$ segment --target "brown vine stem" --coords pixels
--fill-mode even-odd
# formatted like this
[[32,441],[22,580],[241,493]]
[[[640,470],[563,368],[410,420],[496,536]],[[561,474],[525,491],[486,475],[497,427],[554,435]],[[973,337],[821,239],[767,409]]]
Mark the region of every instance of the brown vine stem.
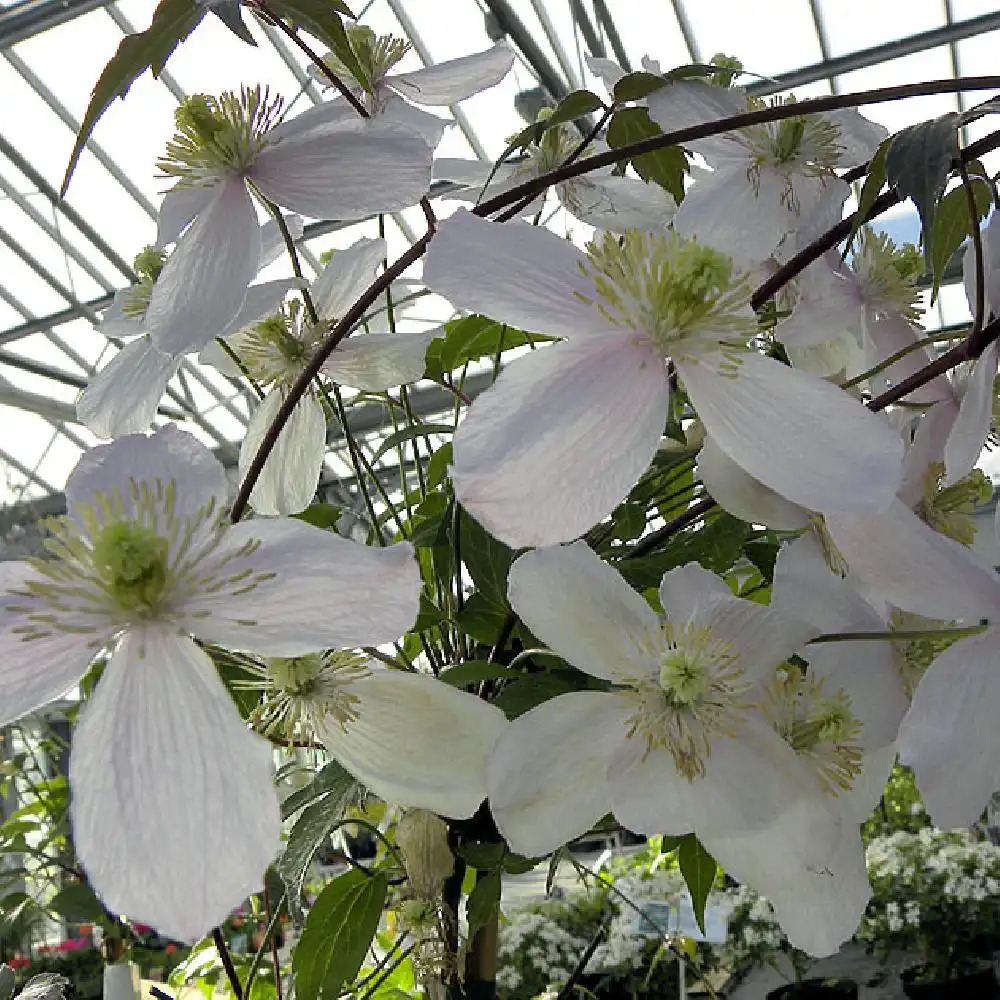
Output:
[[[927,95],[1000,87],[1000,76],[986,76],[934,81],[808,100],[731,117],[639,141],[565,165],[509,190],[475,207],[473,213],[483,216],[516,203],[528,195],[535,196],[554,184],[639,155],[682,142],[707,137],[737,128],[799,115]],[[339,322],[293,384],[266,433],[241,485],[231,511],[232,522],[238,521],[247,507],[250,494],[280,433],[298,402],[337,345],[392,282],[425,253],[435,228],[429,224],[427,232],[375,280]],[[978,144],[970,144],[964,152],[969,154]]]

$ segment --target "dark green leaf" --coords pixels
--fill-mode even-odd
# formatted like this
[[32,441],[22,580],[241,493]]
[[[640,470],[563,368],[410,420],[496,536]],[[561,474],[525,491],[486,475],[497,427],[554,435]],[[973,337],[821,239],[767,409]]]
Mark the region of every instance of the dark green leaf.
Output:
[[79,129],[62,184],[61,195],[65,193],[82,150],[99,120],[116,97],[125,97],[135,80],[151,68],[153,76],[158,76],[177,45],[188,37],[201,20],[208,8],[191,0],[161,0],[154,12],[150,27],[143,32],[127,35],[121,41],[115,54],[105,67],[93,90],[91,99]]
[[506,605],[507,577],[514,554],[509,547],[492,536],[476,521],[463,511],[460,520],[460,547],[462,559],[478,589],[502,604]]
[[[435,338],[428,350],[428,358],[437,360],[443,372],[454,371],[469,362],[495,356],[499,352],[534,343],[542,343],[554,338],[517,330],[478,315],[473,315],[445,324],[445,338]],[[433,348],[440,343],[439,348],[435,353]]]
[[496,706],[501,708],[510,719],[514,719],[540,704],[558,695],[581,690],[601,688],[600,682],[578,671],[566,670],[546,670],[527,675],[506,685],[493,701]]
[[288,889],[289,908],[294,911],[298,910],[302,885],[309,866],[316,851],[325,841],[331,830],[343,817],[347,807],[353,801],[359,784],[341,767],[338,772],[331,772],[325,779],[332,786],[324,794],[303,809],[291,830],[285,849],[276,866]]
[[451,442],[446,442],[435,451],[428,462],[427,471],[427,487],[433,490],[442,483],[447,475],[449,466],[453,459],[453,451]]
[[768,537],[752,539],[746,542],[743,549],[746,556],[768,583],[773,582],[774,568],[780,547],[780,543],[775,537]]
[[439,679],[457,687],[461,687],[487,680],[509,678],[512,672],[503,664],[481,661],[470,661],[453,666],[441,672]]
[[502,843],[484,842],[471,842],[462,844],[458,851],[468,864],[482,871],[490,871],[499,869],[503,860],[506,846]]
[[243,19],[242,13],[241,0],[217,0],[210,8],[213,14],[235,35],[247,44],[256,47],[256,42]]
[[613,96],[616,103],[642,99],[665,86],[668,81],[666,77],[650,73],[640,71],[628,74],[620,78],[615,84],[613,90]]
[[949,113],[938,118],[909,127],[893,137],[885,160],[886,176],[889,183],[896,187],[901,196],[912,198],[921,219],[925,257],[929,267],[932,259],[934,218],[936,204],[944,192],[953,163],[959,154],[958,136],[959,116],[955,113]]
[[502,629],[508,614],[508,608],[496,598],[479,592],[471,595],[457,616],[458,623],[464,632],[480,642],[488,645],[493,643]]
[[598,96],[587,90],[581,90],[572,92],[562,99],[549,117],[542,122],[546,129],[570,121],[578,119],[599,108],[603,108],[604,104]]
[[388,888],[386,877],[381,873],[370,876],[353,869],[326,886],[313,905],[293,955],[292,966],[295,974],[296,996],[301,1000],[335,1000],[345,984],[353,980],[360,969],[379,924]]
[[414,546],[433,547],[439,545],[448,546],[447,522],[450,506],[448,497],[440,492],[428,496],[414,511],[413,516],[407,526],[409,539]]
[[638,537],[642,534],[646,524],[645,506],[641,503],[627,502],[620,505],[613,513],[612,518],[614,525],[613,537],[623,540],[630,540]]
[[717,865],[715,860],[705,849],[693,834],[683,838],[678,848],[678,863],[681,874],[685,881],[691,896],[695,917],[703,934],[705,933],[704,914],[706,903],[717,873]]
[[382,442],[370,460],[373,465],[387,452],[406,442],[432,434],[438,435],[454,433],[455,428],[453,424],[434,423],[405,427],[387,436]]
[[342,508],[326,503],[315,503],[304,510],[291,516],[317,527],[333,531],[342,513]]
[[358,787],[356,781],[335,761],[331,761],[318,772],[307,785],[295,791],[285,798],[282,804],[281,814],[283,820],[287,819],[300,809],[321,797],[334,793],[338,795],[351,794]]
[[90,886],[83,883],[70,883],[62,888],[50,901],[49,908],[70,923],[92,923],[101,920],[105,913],[103,906]]
[[507,852],[503,859],[503,870],[507,873],[513,875],[518,875],[527,873],[537,867],[540,859],[534,858],[528,858],[518,854]]
[[[652,181],[663,187],[679,202],[684,198],[684,176],[687,170],[687,158],[680,146],[671,146],[632,158],[632,163],[637,173],[647,182]],[[617,111],[610,120],[606,136],[609,147],[616,148],[662,134],[662,130],[651,120],[647,109],[643,107],[629,107]]]
[[889,137],[881,143],[869,163],[866,176],[858,201],[858,208],[853,217],[851,231],[846,243],[844,253],[845,257],[853,243],[854,239],[865,220],[886,180],[886,170],[885,161],[893,137]]
[[499,914],[501,886],[500,871],[491,871],[478,876],[475,887],[469,896],[467,902],[468,935],[470,940],[478,930]]
[[425,594],[421,594],[418,614],[411,631],[418,633],[434,627],[441,623],[445,617],[443,613]]
[[370,82],[351,44],[338,13],[353,19],[353,14],[341,0],[271,0],[271,9],[282,18],[302,28],[325,43],[347,68],[359,83],[370,90]]
[[693,63],[679,66],[670,70],[664,74],[665,78],[669,80],[678,80],[710,77],[720,72],[721,67],[717,65],[700,63]]
[[[935,301],[945,269],[952,257],[964,240],[972,234],[973,225],[978,227],[980,221],[988,214],[993,201],[991,185],[982,179],[970,176],[977,216],[974,223],[970,222],[968,197],[964,184],[957,187],[941,198],[936,210],[931,255],[931,268],[933,279],[931,303]],[[974,252],[970,245],[969,252]]]

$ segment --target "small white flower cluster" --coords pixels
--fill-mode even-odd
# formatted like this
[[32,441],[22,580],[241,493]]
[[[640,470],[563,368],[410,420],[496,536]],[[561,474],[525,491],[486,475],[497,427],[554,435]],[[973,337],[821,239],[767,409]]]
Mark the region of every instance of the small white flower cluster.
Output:
[[498,986],[506,990],[516,990],[525,983],[526,973],[535,972],[541,981],[547,984],[563,984],[568,979],[588,944],[588,938],[568,930],[558,921],[560,916],[566,921],[569,905],[558,901],[544,901],[512,912],[507,923],[500,928]]
[[727,929],[727,938],[722,950],[723,960],[733,969],[745,969],[766,963],[774,953],[788,948],[788,943],[770,903],[763,897],[747,886],[739,886],[728,893],[733,903]]

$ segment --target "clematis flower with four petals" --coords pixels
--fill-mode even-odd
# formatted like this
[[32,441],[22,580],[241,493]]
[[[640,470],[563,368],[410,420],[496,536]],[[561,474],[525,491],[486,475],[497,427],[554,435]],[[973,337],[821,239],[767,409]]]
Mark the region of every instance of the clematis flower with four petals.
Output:
[[171,426],[150,437],[130,435],[85,453],[66,484],[67,516],[52,523],[47,558],[0,563],[0,712],[6,724],[52,701],[77,683],[97,657],[107,656],[103,672],[76,725],[70,761],[71,815],[75,849],[96,891],[110,910],[153,925],[172,938],[196,940],[262,883],[263,873],[280,848],[280,821],[270,745],[247,729],[203,646],[207,643],[273,657],[296,657],[320,650],[391,642],[413,625],[421,582],[412,550],[406,543],[379,550],[362,546],[298,521],[258,519],[230,527],[224,513],[228,485],[222,465],[193,437]]

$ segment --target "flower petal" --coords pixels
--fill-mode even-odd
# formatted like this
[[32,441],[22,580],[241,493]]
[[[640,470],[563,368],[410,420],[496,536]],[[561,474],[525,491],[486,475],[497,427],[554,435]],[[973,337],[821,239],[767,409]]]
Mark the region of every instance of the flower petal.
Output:
[[260,230],[254,210],[242,178],[229,178],[218,186],[212,199],[178,243],[154,285],[145,318],[145,326],[159,350],[175,355],[198,350],[226,328],[243,304],[249,283],[257,272],[260,255]]
[[[297,656],[327,648],[346,649],[394,641],[414,624],[419,604],[420,575],[408,543],[373,549],[350,541],[297,520],[257,518],[230,528],[215,555],[218,576],[235,579],[234,590],[225,588],[193,594],[178,612],[186,617],[186,628],[207,641],[267,656]],[[214,574],[212,565],[204,566],[205,574]]]
[[129,338],[141,335],[144,331],[144,325],[140,317],[126,315],[125,306],[130,305],[135,294],[136,286],[129,287],[117,290],[114,294],[112,305],[103,313],[101,319],[100,332],[109,338]]
[[827,515],[826,525],[835,545],[850,567],[878,597],[902,609],[936,619],[1000,618],[1000,584],[994,571],[974,553],[953,540],[934,531],[898,500],[885,511],[867,516]]
[[210,343],[214,343],[216,338],[228,338],[248,326],[268,316],[278,312],[287,293],[293,290],[303,288],[305,284],[303,280],[298,278],[283,278],[251,285],[247,290],[243,305],[229,323],[219,331]]
[[917,784],[935,825],[945,829],[970,826],[976,822],[996,789],[1000,758],[1000,728],[996,724],[1000,703],[996,672],[1000,642],[1000,631],[993,627],[985,633],[960,640],[936,658],[918,684],[911,707],[899,730],[900,761],[914,768]]
[[191,186],[178,184],[168,191],[161,202],[157,222],[156,247],[162,248],[176,241],[182,232],[197,215],[206,208],[216,194],[217,184]]
[[357,120],[299,131],[268,146],[259,154],[248,175],[265,196],[285,208],[318,219],[357,219],[369,215],[400,210],[416,204],[428,191],[430,182],[431,150],[421,136],[396,124]]
[[944,458],[946,469],[945,485],[951,485],[966,476],[977,463],[991,429],[994,380],[997,374],[999,344],[994,340],[976,362],[959,407],[959,411],[944,449]]
[[312,285],[310,289],[318,314],[328,320],[335,320],[343,316],[375,279],[377,270],[386,256],[386,242],[382,239],[364,239],[343,250],[336,251]]
[[587,258],[570,243],[548,230],[516,221],[500,224],[482,220],[461,208],[441,224],[428,250],[424,266],[424,281],[432,290],[448,298],[456,307],[480,313],[523,330],[573,339],[586,335],[606,335],[611,327],[597,310],[580,299],[593,300],[598,296],[594,284],[581,270]]
[[501,736],[489,760],[487,774],[491,812],[512,850],[530,857],[542,856],[584,833],[611,808],[611,794],[603,777],[612,754],[625,741],[631,705],[622,695],[582,691],[554,697],[519,717]]
[[[273,217],[267,221],[261,228],[261,245],[259,271],[263,269],[287,253],[285,238]],[[302,218],[294,214],[283,216],[286,228],[293,241],[298,242],[304,236],[304,226]]]
[[509,726],[503,713],[495,707],[430,676],[376,669],[347,689],[356,700],[353,707],[357,717],[340,725],[332,720],[318,732],[329,753],[376,794],[389,803],[427,809],[449,817],[464,818],[472,815],[486,797],[486,761],[498,738]]
[[147,484],[155,490],[156,484],[175,483],[174,510],[180,515],[194,515],[208,504],[213,504],[216,510],[222,510],[228,496],[228,485],[224,469],[208,448],[190,434],[170,423],[150,436],[140,434],[121,437],[110,443],[95,447],[83,454],[67,480],[65,491],[68,514],[78,520],[77,511],[81,506],[97,503],[100,495],[110,498],[118,495],[122,499],[126,516],[134,516],[135,505],[132,491],[135,484]]
[[597,228],[617,233],[624,233],[631,229],[659,230],[670,224],[678,208],[671,195],[656,183],[648,183],[638,178],[611,175],[603,176],[592,175],[558,185],[556,190],[562,204],[571,214]]
[[822,117],[835,123],[840,129],[836,144],[843,148],[839,159],[839,166],[845,167],[860,164],[872,157],[881,143],[888,135],[888,131],[885,127],[866,118],[853,108],[848,108],[824,112]]
[[574,539],[609,514],[646,469],[662,437],[669,393],[662,360],[647,346],[617,335],[603,339],[587,338],[540,349],[512,361],[491,389],[479,396],[453,437],[454,461],[452,473],[456,497],[489,532],[513,547],[549,545]]
[[676,623],[690,622],[698,613],[705,614],[712,603],[719,598],[732,598],[732,592],[724,580],[695,562],[668,571],[662,579],[659,589],[659,597],[668,621]]
[[740,356],[738,369],[732,376],[719,373],[710,359],[674,359],[695,409],[716,444],[752,476],[797,505],[822,512],[879,510],[890,504],[901,482],[904,443],[895,431],[838,387],[752,352]]
[[188,639],[161,627],[125,634],[76,726],[70,760],[71,810],[74,845],[94,887],[110,910],[150,924],[169,937],[194,942],[226,918],[228,913],[263,884],[264,872],[280,847],[280,813],[273,783],[272,753],[269,745],[246,728],[207,655]]
[[127,345],[91,379],[77,402],[77,417],[96,437],[109,438],[145,431],[156,416],[157,408],[170,380],[178,369],[181,359],[161,352],[152,343],[151,338],[145,335]]
[[432,330],[423,332],[358,334],[340,343],[323,366],[323,370],[338,383],[369,392],[378,392],[422,379],[426,367],[425,354],[437,331]]
[[616,570],[604,562],[581,540],[568,545],[535,550],[519,557],[512,565],[508,579],[508,597],[513,608],[534,635],[574,666],[596,677],[625,683],[652,676],[658,668],[641,654],[641,640],[659,629],[659,619],[643,598],[630,587]]
[[492,48],[466,56],[438,63],[416,71],[394,75],[387,78],[385,83],[403,96],[417,104],[436,106],[452,105],[493,86],[505,77],[513,65],[514,51],[504,42],[500,42]]
[[[669,132],[745,113],[748,106],[747,95],[740,89],[723,87],[698,80],[675,80],[651,94],[647,100],[650,116],[665,132]],[[685,146],[703,155],[708,162],[713,165],[721,160],[747,159],[748,152],[737,133],[728,133],[706,139],[686,142]]]
[[697,474],[711,496],[724,510],[752,524],[762,524],[777,531],[797,531],[806,526],[811,512],[791,502],[750,475],[718,446],[711,437],[707,437],[697,459]]
[[[0,562],[0,724],[6,725],[47,704],[64,694],[79,681],[93,658],[110,636],[112,629],[107,623],[83,614],[70,612],[59,618],[65,624],[77,627],[71,633],[50,629],[36,617],[51,612],[46,603],[23,592],[28,581],[42,582],[43,578],[24,561]],[[82,632],[87,628],[93,628],[93,635]]]
[[[306,393],[295,406],[280,433],[251,492],[250,503],[260,515],[284,515],[297,513],[308,507],[314,497],[326,450],[326,419],[322,406],[314,394]],[[267,394],[254,413],[241,446],[239,458],[239,477],[244,479],[275,416],[285,399],[284,391],[276,390]]]

